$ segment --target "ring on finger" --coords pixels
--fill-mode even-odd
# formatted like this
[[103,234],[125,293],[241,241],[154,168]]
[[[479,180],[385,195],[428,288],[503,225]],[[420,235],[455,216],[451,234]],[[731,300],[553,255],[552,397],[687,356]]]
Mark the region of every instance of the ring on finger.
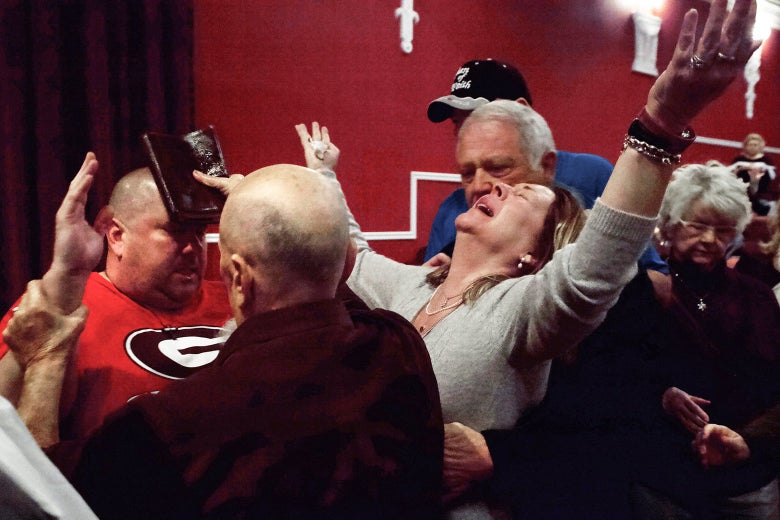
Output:
[[328,149],[329,145],[319,140],[313,140],[311,143],[312,148],[317,159],[322,160],[324,159],[324,155]]
[[721,53],[723,52],[718,52],[717,55],[717,59],[728,62],[732,62],[736,61],[736,57],[735,56],[731,56]]
[[695,54],[691,56],[690,61],[690,66],[695,69],[701,69],[705,68],[708,64],[707,62],[702,59],[702,58]]

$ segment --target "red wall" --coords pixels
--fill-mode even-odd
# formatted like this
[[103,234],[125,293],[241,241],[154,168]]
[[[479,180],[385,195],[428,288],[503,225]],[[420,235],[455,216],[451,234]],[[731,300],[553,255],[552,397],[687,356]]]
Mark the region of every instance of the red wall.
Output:
[[[400,50],[399,23],[393,15],[401,0],[244,0],[195,0],[195,40],[196,120],[199,125],[214,124],[219,133],[228,165],[233,172],[245,173],[265,165],[281,162],[302,163],[302,155],[293,124],[316,120],[327,125],[342,154],[338,172],[353,211],[366,231],[396,231],[409,229],[409,179],[411,171],[454,172],[451,125],[430,123],[425,116],[428,101],[447,93],[455,70],[464,62],[477,57],[492,57],[516,64],[528,80],[536,109],[548,119],[560,149],[597,153],[615,162],[623,135],[634,114],[642,107],[653,77],[631,72],[634,35],[630,14],[614,0],[561,0],[557,1],[479,0],[452,2],[448,0],[417,0],[415,7],[421,19],[414,27],[413,53],[405,54]],[[754,119],[745,119],[743,79],[736,82],[715,108],[695,121],[698,135],[739,141],[751,130],[764,134],[770,146],[780,146],[778,87],[780,83],[778,36],[775,31],[765,46]],[[420,183],[417,241],[372,241],[372,247],[401,261],[412,262],[425,241],[435,209],[453,186],[442,183]],[[663,19],[659,49],[659,69],[663,69],[671,54],[683,12],[692,6],[706,11],[709,5],[704,1],[668,0],[660,15]],[[691,162],[715,158],[728,161],[736,154],[734,149],[695,144],[685,158]]]

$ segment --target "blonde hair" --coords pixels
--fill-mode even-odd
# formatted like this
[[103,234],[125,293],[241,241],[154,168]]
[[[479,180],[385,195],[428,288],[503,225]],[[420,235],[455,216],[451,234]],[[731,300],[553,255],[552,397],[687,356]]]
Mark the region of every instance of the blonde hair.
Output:
[[765,146],[765,141],[764,139],[760,134],[756,133],[750,133],[745,136],[742,143],[743,147],[743,148],[752,140],[757,140],[761,142],[762,147]]

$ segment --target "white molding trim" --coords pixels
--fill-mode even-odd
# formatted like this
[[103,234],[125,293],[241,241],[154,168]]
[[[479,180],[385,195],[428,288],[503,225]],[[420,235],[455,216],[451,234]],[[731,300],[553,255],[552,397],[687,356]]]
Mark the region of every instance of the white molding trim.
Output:
[[[740,149],[742,148],[742,142],[740,141],[727,140],[723,139],[697,136],[694,143],[702,144]],[[765,148],[765,152],[774,153],[780,153],[780,148],[767,146]]]
[[417,236],[417,205],[418,183],[421,181],[446,182],[452,182],[460,184],[461,180],[460,175],[456,174],[446,173],[411,171],[410,176],[409,219],[410,222],[408,231],[392,231],[370,232],[364,232],[365,240],[416,240]]
[[[418,183],[422,181],[461,183],[461,178],[459,174],[417,171],[411,171],[410,176],[409,219],[409,229],[406,231],[393,231],[363,232],[364,236],[368,241],[395,240],[417,240],[417,205]],[[206,233],[206,243],[218,243],[219,233]]]

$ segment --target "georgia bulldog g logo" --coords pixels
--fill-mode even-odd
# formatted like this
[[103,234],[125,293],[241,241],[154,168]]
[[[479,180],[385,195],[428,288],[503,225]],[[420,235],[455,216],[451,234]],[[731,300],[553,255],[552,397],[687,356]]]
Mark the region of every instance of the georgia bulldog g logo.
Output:
[[139,329],[129,334],[125,341],[125,348],[128,355],[134,362],[147,371],[169,379],[182,379],[188,377],[215,360],[226,338],[218,336],[222,328],[209,326],[195,326],[159,329]]

